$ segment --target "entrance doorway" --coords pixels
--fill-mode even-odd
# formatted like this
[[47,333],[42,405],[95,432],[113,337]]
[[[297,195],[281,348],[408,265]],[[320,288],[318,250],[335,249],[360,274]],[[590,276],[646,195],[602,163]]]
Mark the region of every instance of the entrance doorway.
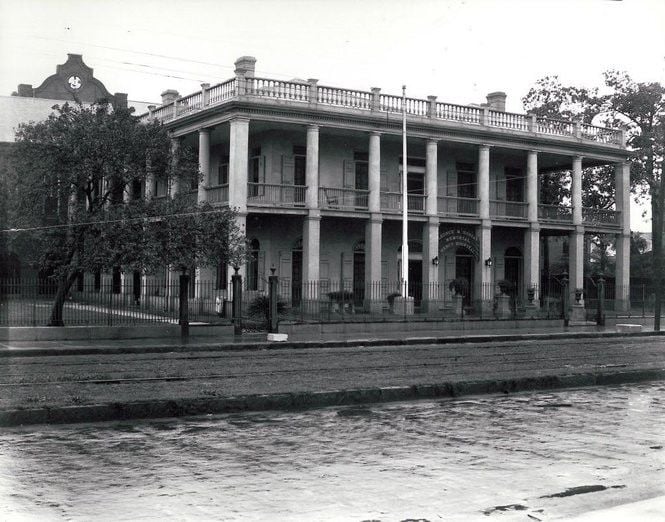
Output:
[[408,267],[408,277],[409,281],[408,296],[414,298],[414,305],[419,307],[422,299],[422,259],[414,260],[410,259]]
[[302,239],[300,239],[293,245],[292,256],[292,288],[291,290],[292,306],[297,306],[301,303],[302,295],[302,264],[303,260]]
[[359,241],[354,248],[353,259],[353,292],[354,306],[362,307],[365,297],[365,245],[364,241]]
[[455,279],[463,279],[467,281],[467,289],[464,293],[463,298],[463,306],[467,307],[471,306],[471,297],[474,279],[473,280],[475,259],[471,253],[466,249],[462,247],[458,247],[456,251],[455,268]]

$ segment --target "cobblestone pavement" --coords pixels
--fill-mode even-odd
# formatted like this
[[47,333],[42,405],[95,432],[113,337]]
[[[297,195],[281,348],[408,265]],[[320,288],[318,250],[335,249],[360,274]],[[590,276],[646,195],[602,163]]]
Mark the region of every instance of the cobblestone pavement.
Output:
[[587,520],[663,520],[665,485],[665,383],[654,383],[496,396],[482,396],[290,412],[249,413],[170,420],[14,428],[0,432],[0,510],[7,520],[191,520],[316,521],[551,521],[596,513],[604,517]]
[[568,339],[435,345],[350,347],[265,350],[73,355],[59,356],[0,357],[0,411],[19,408],[56,407],[135,401],[164,400],[185,398],[323,391],[498,379],[657,369],[665,369],[665,337],[623,337],[607,339]]

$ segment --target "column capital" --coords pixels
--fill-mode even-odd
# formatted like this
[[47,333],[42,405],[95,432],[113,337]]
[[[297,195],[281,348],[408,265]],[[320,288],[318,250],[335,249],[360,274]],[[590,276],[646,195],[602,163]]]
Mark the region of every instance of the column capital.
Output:
[[572,157],[574,161],[577,161],[582,162],[584,158],[582,155],[573,155]]
[[210,128],[202,127],[198,129],[199,134],[211,134],[209,133],[213,130]]
[[373,223],[380,224],[383,222],[383,214],[381,213],[371,213],[369,218],[369,222]]
[[439,138],[427,138],[426,141],[427,144],[431,144],[438,145],[438,144],[440,140]]
[[370,131],[369,134],[371,136],[380,137],[382,136],[382,132],[372,130],[374,131]]
[[479,150],[483,151],[485,150],[489,151],[489,150],[491,147],[491,145],[487,144],[479,144],[478,146]]
[[306,219],[311,220],[316,220],[320,221],[322,219],[320,210],[318,209],[309,209]]
[[319,132],[319,125],[315,124],[308,124],[307,126],[307,130],[310,131],[315,132]]
[[537,155],[541,152],[539,150],[533,149],[528,149],[527,152],[529,154],[533,154]]
[[245,116],[236,116],[229,119],[230,123],[249,123],[250,119],[249,117]]

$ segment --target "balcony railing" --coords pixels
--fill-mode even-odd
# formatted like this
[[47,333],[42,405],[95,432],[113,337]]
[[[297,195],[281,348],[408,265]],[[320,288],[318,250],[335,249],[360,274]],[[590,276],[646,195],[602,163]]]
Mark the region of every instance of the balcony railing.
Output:
[[572,224],[573,220],[573,216],[572,207],[557,205],[540,204],[538,207],[538,217],[540,221],[567,224]]
[[438,214],[445,216],[453,216],[457,215],[462,216],[472,216],[477,217],[479,214],[478,210],[479,204],[479,200],[476,198],[466,198],[447,196],[440,196],[438,199]]
[[319,187],[319,208],[324,209],[357,210],[368,210],[368,200],[369,190],[363,190],[339,188]]
[[582,207],[582,215],[584,224],[611,225],[617,226],[620,225],[620,211],[608,209]]
[[507,112],[474,106],[466,106],[407,97],[405,104],[402,97],[372,92],[319,85],[315,82],[285,81],[263,78],[234,78],[227,81],[178,99],[143,115],[142,119],[154,118],[161,121],[170,121],[197,111],[244,96],[273,99],[378,112],[401,112],[404,104],[406,113],[410,116],[525,132],[555,136],[578,138],[602,144],[623,145],[623,134],[621,130]]
[[[402,208],[402,194],[398,192],[381,192],[381,210],[387,212],[401,212]],[[407,204],[408,212],[413,213],[424,213],[425,195],[419,194],[409,194],[407,197]]]
[[506,219],[527,219],[527,214],[528,205],[526,202],[522,202],[499,200],[490,200],[490,217]]
[[207,201],[212,204],[228,203],[229,193],[229,187],[227,183],[223,185],[210,187],[206,189],[207,195]]
[[299,185],[273,184],[259,183],[248,183],[247,205],[252,206],[270,206],[293,207],[304,207],[307,187]]

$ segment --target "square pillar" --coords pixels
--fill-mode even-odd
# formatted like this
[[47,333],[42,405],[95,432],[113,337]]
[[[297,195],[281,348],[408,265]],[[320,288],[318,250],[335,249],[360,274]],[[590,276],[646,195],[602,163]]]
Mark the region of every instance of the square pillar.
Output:
[[482,223],[476,230],[479,247],[479,258],[476,264],[475,278],[476,282],[472,296],[474,300],[480,302],[481,312],[483,316],[491,315],[494,292],[492,277],[492,267],[486,265],[486,260],[491,258],[491,225],[489,221],[484,219]]
[[488,220],[490,216],[489,209],[489,199],[490,159],[490,148],[486,145],[480,145],[478,152],[478,186],[479,208],[479,216],[481,220]]
[[620,311],[624,312],[630,310],[630,234],[626,235],[622,233],[616,236],[616,254],[615,277],[615,311]]
[[315,125],[310,125],[307,127],[306,150],[306,183],[307,187],[306,198],[306,206],[310,209],[317,209],[319,205],[318,202],[319,178],[319,127]]
[[[179,138],[171,138],[170,143],[171,162],[172,162],[174,166],[177,164],[180,144]],[[180,179],[176,177],[169,178],[168,193],[171,198],[180,192]]]
[[528,206],[527,211],[527,215],[529,223],[538,223],[538,155],[536,151],[528,151],[527,161],[526,193]]
[[[523,300],[531,307],[538,308],[540,295],[540,228],[537,223],[532,225],[529,229],[525,230],[524,241],[524,286],[526,294]],[[534,289],[533,296],[533,301],[529,303],[529,289]]]
[[319,212],[315,210],[310,213],[304,220],[303,225],[303,272],[302,279],[304,285],[311,282],[318,283],[320,277],[319,273],[320,257],[320,229],[321,217]]
[[584,231],[583,227],[576,227],[576,230],[570,234],[569,239],[569,302],[572,307],[572,313],[569,320],[578,322],[586,320],[584,309],[584,298],[583,294],[578,304],[575,298],[575,290],[583,288],[584,278],[584,261]]
[[443,289],[439,283],[439,263],[444,261],[439,256],[439,221],[438,217],[429,217],[427,222],[423,227],[423,235],[422,239],[423,247],[423,273],[422,306],[423,310],[429,312],[434,312],[438,311],[439,305],[443,306]]
[[376,132],[371,132],[369,138],[368,179],[368,188],[369,190],[368,205],[370,213],[377,213],[381,212],[380,205],[380,133]]
[[234,118],[230,123],[229,171],[229,208],[234,208],[239,212],[246,213],[247,207],[248,160],[249,132],[249,119],[245,118]]
[[436,140],[428,140],[426,144],[426,184],[425,191],[426,195],[425,210],[427,216],[437,216],[437,201],[438,191],[437,176],[438,172],[437,161],[438,163],[437,153],[438,153]]
[[199,129],[199,149],[198,153],[199,169],[203,176],[198,185],[197,203],[202,203],[207,201],[207,189],[210,185],[210,129]]
[[371,214],[370,219],[367,221],[365,229],[365,283],[366,287],[365,296],[365,309],[372,313],[381,313],[385,297],[382,293],[382,271],[381,267],[382,255],[382,218],[381,214]]
[[576,156],[573,160],[571,195],[573,211],[573,225],[577,226],[581,226],[583,221],[582,220],[582,156]]

